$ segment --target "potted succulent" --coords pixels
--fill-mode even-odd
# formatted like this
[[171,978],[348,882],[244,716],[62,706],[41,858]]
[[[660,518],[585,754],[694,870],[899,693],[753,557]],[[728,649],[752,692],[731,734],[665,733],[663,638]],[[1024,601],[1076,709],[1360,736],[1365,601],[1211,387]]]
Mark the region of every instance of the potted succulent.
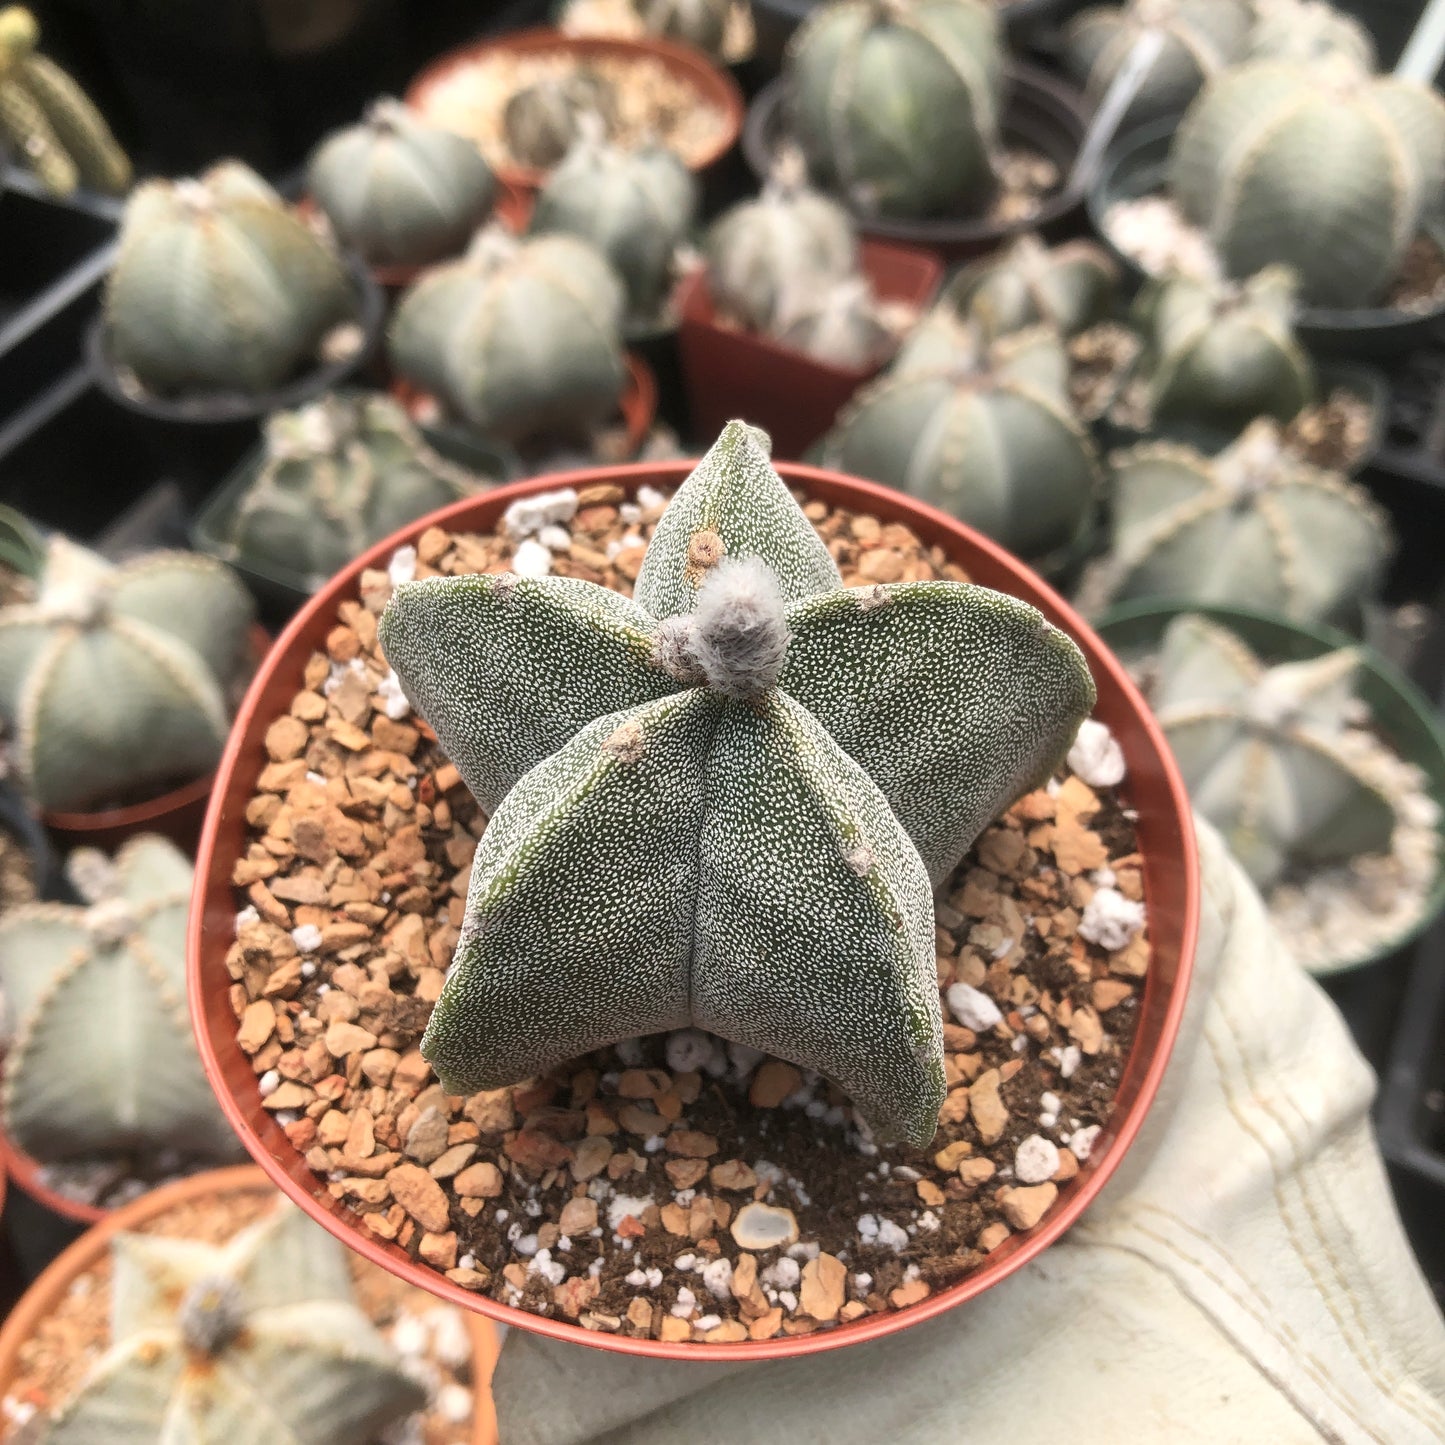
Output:
[[[771,466],[759,433],[732,422],[703,463],[636,465],[548,477],[471,500],[406,529],[338,575],[296,618],[256,682],[233,735],[200,856],[190,955],[194,1019],[217,1093],[258,1161],[314,1217],[411,1283],[519,1326],[631,1353],[745,1359],[829,1348],[900,1328],[969,1298],[1047,1246],[1086,1205],[1136,1131],[1178,1021],[1196,910],[1192,830],[1167,752],[1119,666],[1061,601],[993,544],[896,493],[808,466]],[[751,783],[723,790],[735,855],[715,855],[738,913],[702,977],[712,1003],[693,1011],[678,967],[665,964],[689,890],[700,794],[687,779],[688,709],[721,718],[744,754],[786,717],[811,738],[802,770],[783,735],[763,747],[783,795],[818,797],[818,808],[757,808]],[[477,1036],[469,943],[449,989],[445,973],[460,939],[491,936],[465,921],[468,870],[477,907],[614,962],[630,983],[597,995],[583,956],[542,965],[496,1001],[512,1023]],[[729,961],[784,944],[799,981],[828,973],[821,999],[863,984],[821,946],[844,916],[877,967],[860,1013],[866,1048],[826,1043],[800,990],[791,1023],[761,1001]],[[977,782],[951,782],[943,808],[929,779],[959,743],[922,765],[932,724],[848,720],[849,699],[922,699],[942,719],[1018,685],[1028,694],[1029,727],[971,730]],[[1038,848],[1070,872],[1116,862],[1115,887],[1080,881],[1053,945],[1068,972],[1034,984],[1003,961],[1024,926],[1001,898],[1038,866]],[[1002,646],[811,652],[833,628],[904,619],[915,604],[958,622],[965,613]],[[668,775],[682,769],[645,807],[662,831],[642,849],[622,839],[604,789]],[[1046,773],[1067,749],[1060,795],[1037,789],[985,831],[978,862],[952,865],[999,804]],[[1101,1065],[1119,1070],[1111,1108],[1079,1112],[1079,1083]],[[827,833],[783,868],[765,840],[793,824]],[[1137,820],[1106,847],[1100,811],[1121,785]],[[538,870],[494,866],[524,836],[552,855]],[[765,899],[831,915],[803,939]],[[385,699],[401,695],[426,711],[456,765],[415,715],[386,716]],[[282,957],[311,976],[280,996],[263,988]],[[978,1230],[961,1257],[943,1223],[961,1207]],[[907,689],[867,671],[881,655],[912,672]],[[786,598],[793,648],[781,689],[779,618]],[[871,1119],[929,1147],[908,1149],[871,1130]],[[884,784],[835,749],[844,736]],[[816,854],[822,873],[779,886]],[[903,767],[886,738],[917,739]],[[839,667],[877,680],[837,689]],[[819,1182],[828,1168],[850,1175],[844,1192]],[[285,832],[301,846],[286,859],[270,849]],[[1037,1057],[1039,1097],[1019,1071]],[[1095,716],[1069,744],[1097,686]]]
[[24,1438],[53,1445],[84,1441],[151,1442],[177,1420],[197,1442],[275,1439],[282,1428],[316,1445],[350,1445],[408,1429],[439,1445],[496,1445],[495,1419],[487,1387],[498,1346],[489,1322],[438,1306],[345,1251],[277,1194],[257,1168],[235,1167],[180,1180],[130,1204],[89,1229],[32,1284],[0,1331],[0,1409]]
[[554,7],[558,28],[565,34],[634,38],[650,35],[691,46],[717,62],[732,67],[744,66],[753,56],[756,36],[750,0],[561,0]]

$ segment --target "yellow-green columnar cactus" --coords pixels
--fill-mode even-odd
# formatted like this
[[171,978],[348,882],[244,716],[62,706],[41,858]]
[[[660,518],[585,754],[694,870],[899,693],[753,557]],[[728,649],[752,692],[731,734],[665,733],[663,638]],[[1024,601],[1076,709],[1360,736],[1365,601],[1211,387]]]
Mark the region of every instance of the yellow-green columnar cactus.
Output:
[[1094,702],[1093,684],[1078,648],[1030,606],[980,587],[938,581],[845,589],[830,554],[771,465],[764,434],[733,421],[672,500],[649,544],[632,599],[579,580],[505,575],[431,579],[398,587],[380,623],[386,657],[491,820],[477,851],[461,942],[422,1048],[449,1092],[504,1086],[623,1037],[693,1026],[816,1069],[837,1081],[875,1126],[920,1145],[932,1138],[945,1089],[930,893],[1000,809],[1053,771]]

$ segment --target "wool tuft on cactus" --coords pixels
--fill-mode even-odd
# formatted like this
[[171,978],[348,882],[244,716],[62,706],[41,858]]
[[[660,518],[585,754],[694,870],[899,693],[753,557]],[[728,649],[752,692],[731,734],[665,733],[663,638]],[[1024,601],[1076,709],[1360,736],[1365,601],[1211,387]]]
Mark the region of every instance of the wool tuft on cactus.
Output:
[[150,1234],[118,1234],[112,1245],[113,1282],[109,1349],[95,1364],[73,1397],[44,1420],[35,1445],[274,1445],[283,1439],[314,1445],[348,1445],[392,1436],[385,1432],[425,1405],[426,1391],[406,1370],[357,1303],[345,1249],[292,1205],[279,1200],[272,1212],[220,1245]]
[[1344,649],[1309,661],[1266,667],[1235,634],[1199,616],[1185,614],[1170,624],[1163,641],[1150,699],[1197,809],[1222,831],[1234,855],[1258,887],[1268,888],[1289,870],[1320,866],[1361,854],[1388,852],[1395,825],[1395,810],[1389,799],[1357,769],[1334,743],[1360,710],[1353,693],[1360,660],[1358,649]]
[[86,809],[155,792],[169,782],[199,777],[217,761],[229,727],[228,691],[242,672],[253,610],[249,595],[228,568],[209,558],[181,552],[155,552],[117,566],[62,537],[50,540],[36,599],[0,609],[0,716],[15,733],[15,757],[22,782],[40,807],[55,811]]
[[22,1150],[44,1163],[173,1150],[195,1159],[222,1162],[240,1151],[205,1079],[187,1015],[184,975],[185,937],[192,873],[190,862],[164,838],[143,834],[127,842],[112,861],[93,849],[72,854],[70,877],[85,906],[33,903],[10,910],[0,921],[0,975],[10,1027],[1,1100],[6,1132]]
[[456,957],[422,1045],[448,1092],[500,1087],[627,1036],[694,1027],[818,1070],[836,1081],[874,1125],[921,1146],[933,1135],[945,1089],[930,896],[993,816],[1058,766],[1095,697],[1080,651],[1030,606],[982,588],[941,581],[844,589],[831,556],[770,464],[765,435],[733,421],[674,497],[655,529],[631,599],[577,579],[468,576],[404,584],[394,592],[379,629],[388,661],[491,820],[478,848]]

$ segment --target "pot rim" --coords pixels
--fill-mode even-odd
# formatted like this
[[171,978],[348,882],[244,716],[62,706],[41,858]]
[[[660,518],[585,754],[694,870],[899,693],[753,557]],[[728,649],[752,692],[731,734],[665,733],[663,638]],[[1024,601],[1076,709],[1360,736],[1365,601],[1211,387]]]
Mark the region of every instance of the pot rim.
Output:
[[[566,51],[581,55],[612,55],[637,59],[648,57],[661,61],[669,71],[687,77],[699,94],[716,104],[727,118],[722,136],[701,159],[687,165],[694,174],[706,171],[730,151],[741,135],[746,109],[742,94],[733,76],[694,47],[656,37],[630,39],[598,36],[569,36],[549,27],[535,27],[506,34],[485,37],[447,52],[426,65],[406,87],[404,101],[410,108],[426,116],[426,94],[453,72],[490,53]],[[545,181],[549,170],[513,164],[493,167],[499,181],[523,192],[536,192]]]
[[[18,1189],[42,1207],[61,1218],[87,1226],[96,1224],[108,1218],[115,1212],[98,1205],[89,1204],[64,1194],[45,1183],[42,1177],[42,1165],[17,1145],[4,1130],[0,1128],[0,1178],[7,1177],[13,1181]],[[3,1188],[0,1188],[0,1200],[3,1200]],[[0,1376],[4,1366],[0,1365]]]
[[1172,980],[1162,979],[1157,954],[1146,984],[1140,1028],[1158,1032],[1151,1052],[1141,1053],[1138,1035],[1127,1057],[1107,1131],[1065,1196],[1034,1231],[1014,1235],[971,1274],[918,1304],[808,1335],[734,1343],[674,1343],[616,1335],[528,1312],[467,1291],[361,1228],[354,1214],[333,1197],[261,1104],[257,1078],[237,1044],[228,988],[220,985],[235,909],[228,856],[220,856],[222,827],[241,816],[228,808],[230,792],[251,788],[274,687],[291,693],[300,677],[282,669],[328,628],[339,601],[353,596],[363,569],[385,568],[392,553],[432,526],[490,527],[514,500],[541,492],[603,484],[678,486],[696,464],[695,459],[588,468],[531,479],[442,509],[395,533],[338,573],[289,623],[254,678],[232,728],[198,850],[187,943],[187,993],[202,1062],[223,1109],[246,1148],[279,1187],[312,1217],[368,1258],[438,1297],[534,1333],[625,1354],[690,1361],[747,1361],[805,1355],[883,1337],[941,1314],[988,1289],[1033,1259],[1071,1227],[1104,1186],[1135,1139],[1157,1092],[1181,1023],[1193,963],[1200,902],[1198,859],[1187,793],[1158,726],[1123,667],[1070,605],[1001,547],[940,512],[881,485],[791,461],[775,464],[786,482],[823,499],[908,525],[926,542],[939,542],[984,585],[1001,587],[1030,602],[1077,641],[1088,659],[1101,695],[1096,713],[1107,712],[1128,758],[1133,797],[1150,800],[1160,842],[1146,880],[1152,930],[1174,965]]
[[[99,1217],[93,1226],[68,1246],[31,1282],[0,1328],[0,1392],[4,1391],[13,1377],[18,1351],[36,1327],[68,1290],[73,1280],[92,1265],[109,1249],[114,1236],[205,1194],[270,1191],[273,1187],[263,1170],[249,1163],[210,1170],[173,1181]],[[491,1322],[471,1311],[463,1316],[471,1340],[474,1375],[473,1445],[491,1445],[495,1440],[495,1418],[485,1381],[496,1358],[499,1342]],[[0,1198],[3,1198],[3,1175],[0,1175]]]

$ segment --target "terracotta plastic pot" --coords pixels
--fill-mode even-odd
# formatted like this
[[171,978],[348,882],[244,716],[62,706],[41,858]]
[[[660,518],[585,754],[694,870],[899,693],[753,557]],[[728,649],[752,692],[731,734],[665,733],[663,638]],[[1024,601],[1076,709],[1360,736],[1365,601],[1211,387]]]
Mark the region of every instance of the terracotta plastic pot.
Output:
[[[838,366],[783,346],[765,335],[722,324],[714,308],[705,269],[690,274],[679,289],[679,341],[693,429],[696,434],[714,436],[731,417],[746,416],[771,434],[775,457],[798,458],[825,433],[854,392],[882,368],[883,362],[862,369]],[[936,291],[943,269],[938,259],[926,253],[875,241],[861,243],[861,268],[879,300],[903,302],[923,310]]]
[[[569,37],[556,30],[539,28],[488,38],[446,54],[422,71],[406,90],[406,104],[426,115],[431,94],[439,84],[486,56],[509,52],[516,55],[567,54],[587,63],[606,58],[631,59],[652,58],[692,86],[701,98],[723,112],[727,121],[717,142],[703,157],[689,164],[695,171],[705,171],[723,157],[737,141],[742,129],[745,109],[742,94],[731,74],[713,64],[703,53],[691,47],[653,37],[633,40],[598,37]],[[494,166],[498,179],[521,190],[535,192],[547,178],[545,170],[515,164]]]
[[233,727],[199,851],[188,938],[188,993],[202,1060],[226,1114],[252,1156],[291,1198],[355,1250],[438,1297],[511,1325],[563,1340],[653,1358],[738,1361],[806,1354],[876,1339],[972,1300],[1034,1258],[1068,1230],[1104,1186],[1135,1139],[1161,1081],[1181,1020],[1192,965],[1199,906],[1198,867],[1188,799],[1162,735],[1124,669],[1085,622],[1047,585],[998,546],[943,514],[884,487],[818,468],[785,462],[777,468],[788,483],[812,499],[905,524],[926,544],[937,544],[977,582],[1024,598],[1077,641],[1089,661],[1099,694],[1095,715],[1114,731],[1128,760],[1128,801],[1136,810],[1153,952],[1134,1043],[1124,1066],[1112,1115],[1080,1172],[1038,1229],[1011,1237],[972,1274],[917,1305],[809,1335],[735,1344],[674,1344],[607,1334],[513,1308],[464,1290],[367,1231],[311,1169],[263,1104],[253,1066],[238,1044],[225,957],[233,937],[236,903],[230,879],[233,861],[246,849],[245,807],[265,760],[264,733],[301,687],[305,664],[333,626],[339,602],[356,598],[363,569],[385,567],[396,547],[412,543],[432,524],[467,531],[489,532],[516,499],[555,489],[614,483],[633,493],[641,485],[675,489],[695,463],[668,461],[553,474],[458,503],[398,532],[332,579],[292,621],[258,673]]
[[[78,1276],[93,1268],[105,1257],[116,1234],[135,1229],[174,1209],[211,1195],[236,1193],[265,1194],[272,1190],[263,1172],[250,1164],[198,1174],[160,1188],[108,1215],[62,1252],[27,1290],[0,1330],[0,1396],[7,1391],[18,1370],[20,1351],[42,1321],[55,1310]],[[472,1343],[475,1410],[471,1437],[472,1445],[496,1445],[496,1422],[488,1387],[498,1348],[497,1335],[489,1322],[471,1314],[466,1317]]]
[[[168,838],[185,852],[194,853],[216,776],[214,771],[147,801],[121,807],[92,811],[43,811],[40,818],[58,845],[65,850],[82,845],[112,851],[135,834],[153,832]],[[253,663],[259,665],[270,644],[270,636],[258,625],[251,632],[251,654]]]

